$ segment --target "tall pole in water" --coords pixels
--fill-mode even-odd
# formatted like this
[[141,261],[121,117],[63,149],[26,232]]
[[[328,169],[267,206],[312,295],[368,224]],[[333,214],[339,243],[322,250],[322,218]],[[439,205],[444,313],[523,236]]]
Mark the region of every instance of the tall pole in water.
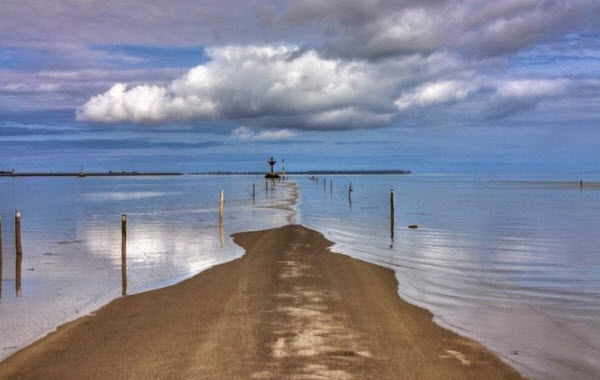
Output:
[[390,194],[390,232],[392,240],[394,237],[394,228],[395,218],[394,213],[395,215],[394,195],[394,191],[395,190],[391,189]]
[[127,244],[127,215],[122,213],[121,218],[121,230],[122,242],[121,247],[122,281],[122,296],[125,296],[127,293],[127,260],[126,258],[127,252],[126,248]]
[[223,248],[224,242],[223,226],[224,210],[224,190],[221,190],[220,194],[219,209],[219,232],[221,245]]
[[15,251],[16,255],[15,268],[15,284],[16,296],[19,297],[21,296],[21,273],[22,259],[23,251],[22,253],[21,230],[21,212],[16,210],[15,215]]

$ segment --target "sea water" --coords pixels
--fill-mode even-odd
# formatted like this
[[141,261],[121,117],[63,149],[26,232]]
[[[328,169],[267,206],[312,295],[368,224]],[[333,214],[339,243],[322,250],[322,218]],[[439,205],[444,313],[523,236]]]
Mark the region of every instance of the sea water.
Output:
[[[478,340],[527,376],[542,379],[600,379],[600,183],[586,180],[582,189],[577,177],[426,175],[364,176],[331,176],[314,181],[305,177],[297,180],[301,189],[300,221],[308,227],[318,230],[335,243],[333,250],[394,269],[399,283],[399,293],[403,299],[430,310],[436,322],[461,334]],[[390,189],[395,197],[395,223],[392,236],[390,228]],[[408,225],[417,225],[418,229],[409,229]],[[350,182],[354,189],[349,196]]]
[[[244,251],[232,242],[230,235],[235,232],[277,227],[294,221],[294,187],[278,184],[267,191],[264,178],[257,176],[168,176],[170,177],[0,178],[0,213],[2,217],[3,263],[0,296],[0,360],[62,324],[94,310],[121,295],[121,213],[127,213],[127,293],[132,294],[176,283],[212,266],[240,257]],[[14,215],[15,209],[22,212],[22,241],[23,251],[21,296],[16,295],[15,280]],[[223,223],[218,222],[219,197],[222,189],[225,196]],[[254,183],[256,191],[254,200],[251,192]]]
[[[65,322],[92,311],[121,294],[121,213],[127,213],[128,294],[173,284],[214,265],[234,259],[244,252],[231,241],[230,233],[300,223],[322,232],[335,243],[333,250],[394,269],[399,283],[399,296],[432,312],[437,323],[481,342],[530,378],[598,378],[600,369],[600,186],[596,178],[586,177],[581,190],[578,178],[567,176],[521,176],[415,175],[389,176],[334,176],[320,177],[318,183],[307,176],[293,176],[288,183],[274,182],[266,192],[264,179],[258,176],[105,177],[67,178],[0,178],[0,212],[3,224],[4,265],[0,303],[0,359]],[[22,295],[15,296],[13,215],[16,208],[22,212],[23,238]],[[395,189],[395,226],[391,235],[389,193]],[[218,216],[219,190],[225,190],[225,215],[221,225]],[[300,202],[296,201],[294,182],[300,189]],[[252,201],[252,184],[256,184],[256,199]],[[354,189],[349,198],[348,189],[351,182]]]

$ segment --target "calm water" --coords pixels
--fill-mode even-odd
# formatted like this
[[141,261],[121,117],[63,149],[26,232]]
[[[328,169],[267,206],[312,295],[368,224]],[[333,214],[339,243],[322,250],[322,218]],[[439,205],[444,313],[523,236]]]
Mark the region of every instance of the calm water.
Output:
[[[219,177],[83,178],[0,178],[0,213],[3,217],[4,261],[0,315],[0,358],[63,322],[90,311],[120,295],[120,213],[128,213],[128,270],[129,294],[177,282],[215,264],[236,258],[243,253],[228,237],[232,232],[273,227],[294,221],[319,230],[335,243],[334,250],[395,269],[402,298],[433,311],[437,322],[480,341],[523,372],[535,378],[596,378],[600,377],[600,211],[600,184],[587,182],[583,192],[571,178],[514,178],[462,176],[336,176],[328,177],[327,188],[302,176],[294,178],[300,189],[300,202],[294,207],[295,186],[280,184],[266,194],[262,178],[238,176]],[[12,218],[15,209],[23,211],[23,289],[21,298],[15,298]],[[396,213],[394,240],[389,235],[389,189],[395,189]],[[223,228],[219,228],[217,212],[219,189],[225,189],[226,207]],[[258,184],[256,202],[252,203],[252,182]],[[353,183],[352,205],[348,200],[347,183]],[[419,224],[416,230],[407,229],[408,224]],[[333,192],[328,180],[333,179]]]
[[[566,182],[561,178],[545,178],[532,181],[504,179],[500,177],[439,176],[334,176],[328,178],[327,187],[305,179],[299,180],[303,201],[300,207],[300,219],[303,224],[321,231],[336,244],[334,250],[391,268],[396,271],[401,297],[432,311],[437,322],[460,333],[477,339],[527,375],[540,379],[553,378],[600,378],[600,190],[598,183],[587,184],[581,192],[578,183]],[[394,239],[390,237],[389,212],[389,190],[394,188],[396,201]],[[347,187],[351,181],[354,188],[350,205]],[[420,227],[415,230],[406,227],[415,223]],[[329,180],[334,180],[331,194]]]
[[[232,242],[230,234],[240,231],[270,228],[294,222],[294,187],[279,185],[267,193],[262,177],[217,177],[191,176],[187,177],[42,178],[0,178],[0,212],[2,216],[4,259],[0,305],[0,358],[5,357],[60,324],[94,310],[121,294],[121,213],[128,214],[128,294],[176,283],[209,267],[242,256],[243,250]],[[21,209],[23,250],[21,298],[15,296],[14,210]],[[223,223],[220,229],[218,214],[219,191],[225,190],[226,204]],[[252,201],[252,183],[256,183],[256,201]]]

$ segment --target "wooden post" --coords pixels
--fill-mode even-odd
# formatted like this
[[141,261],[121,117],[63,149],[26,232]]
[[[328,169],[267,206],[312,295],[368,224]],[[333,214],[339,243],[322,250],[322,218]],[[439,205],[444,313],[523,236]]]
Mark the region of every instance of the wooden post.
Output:
[[255,189],[255,185],[253,182],[252,193],[252,197],[254,203],[255,200],[255,193],[256,195]]
[[121,235],[122,239],[121,252],[122,274],[122,294],[124,297],[127,293],[127,264],[126,255],[127,221],[127,215],[122,213],[121,220]]
[[266,192],[268,192],[268,181],[269,180],[265,179]]
[[324,193],[326,190],[326,182],[327,182],[325,178],[323,181]]
[[332,188],[333,184],[332,180],[330,180],[330,196],[332,196]]
[[395,190],[391,189],[390,194],[390,229],[391,237],[393,240],[394,236],[394,230],[395,214],[394,195],[394,191]]
[[16,296],[19,297],[21,296],[21,275],[22,259],[23,251],[22,253],[21,230],[21,212],[16,210],[15,215],[15,254],[16,252],[15,271],[16,277],[15,284]]
[[3,254],[2,237],[2,223],[1,214],[0,216],[0,299],[2,296],[2,284],[3,278],[2,280],[3,266],[3,261],[2,263],[3,258]]

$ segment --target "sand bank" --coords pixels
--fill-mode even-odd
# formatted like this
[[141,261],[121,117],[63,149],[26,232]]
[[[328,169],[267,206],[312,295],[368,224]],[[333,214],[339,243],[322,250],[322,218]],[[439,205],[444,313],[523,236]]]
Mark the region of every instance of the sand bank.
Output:
[[94,313],[70,323],[0,363],[0,378],[115,378],[292,379],[445,379],[520,378],[519,374],[477,343],[435,325],[429,312],[402,301],[397,294],[397,282],[391,270],[330,252],[330,243],[319,233],[295,224],[276,229],[236,234],[233,239],[247,251],[242,258],[212,268],[174,286],[117,299]]

